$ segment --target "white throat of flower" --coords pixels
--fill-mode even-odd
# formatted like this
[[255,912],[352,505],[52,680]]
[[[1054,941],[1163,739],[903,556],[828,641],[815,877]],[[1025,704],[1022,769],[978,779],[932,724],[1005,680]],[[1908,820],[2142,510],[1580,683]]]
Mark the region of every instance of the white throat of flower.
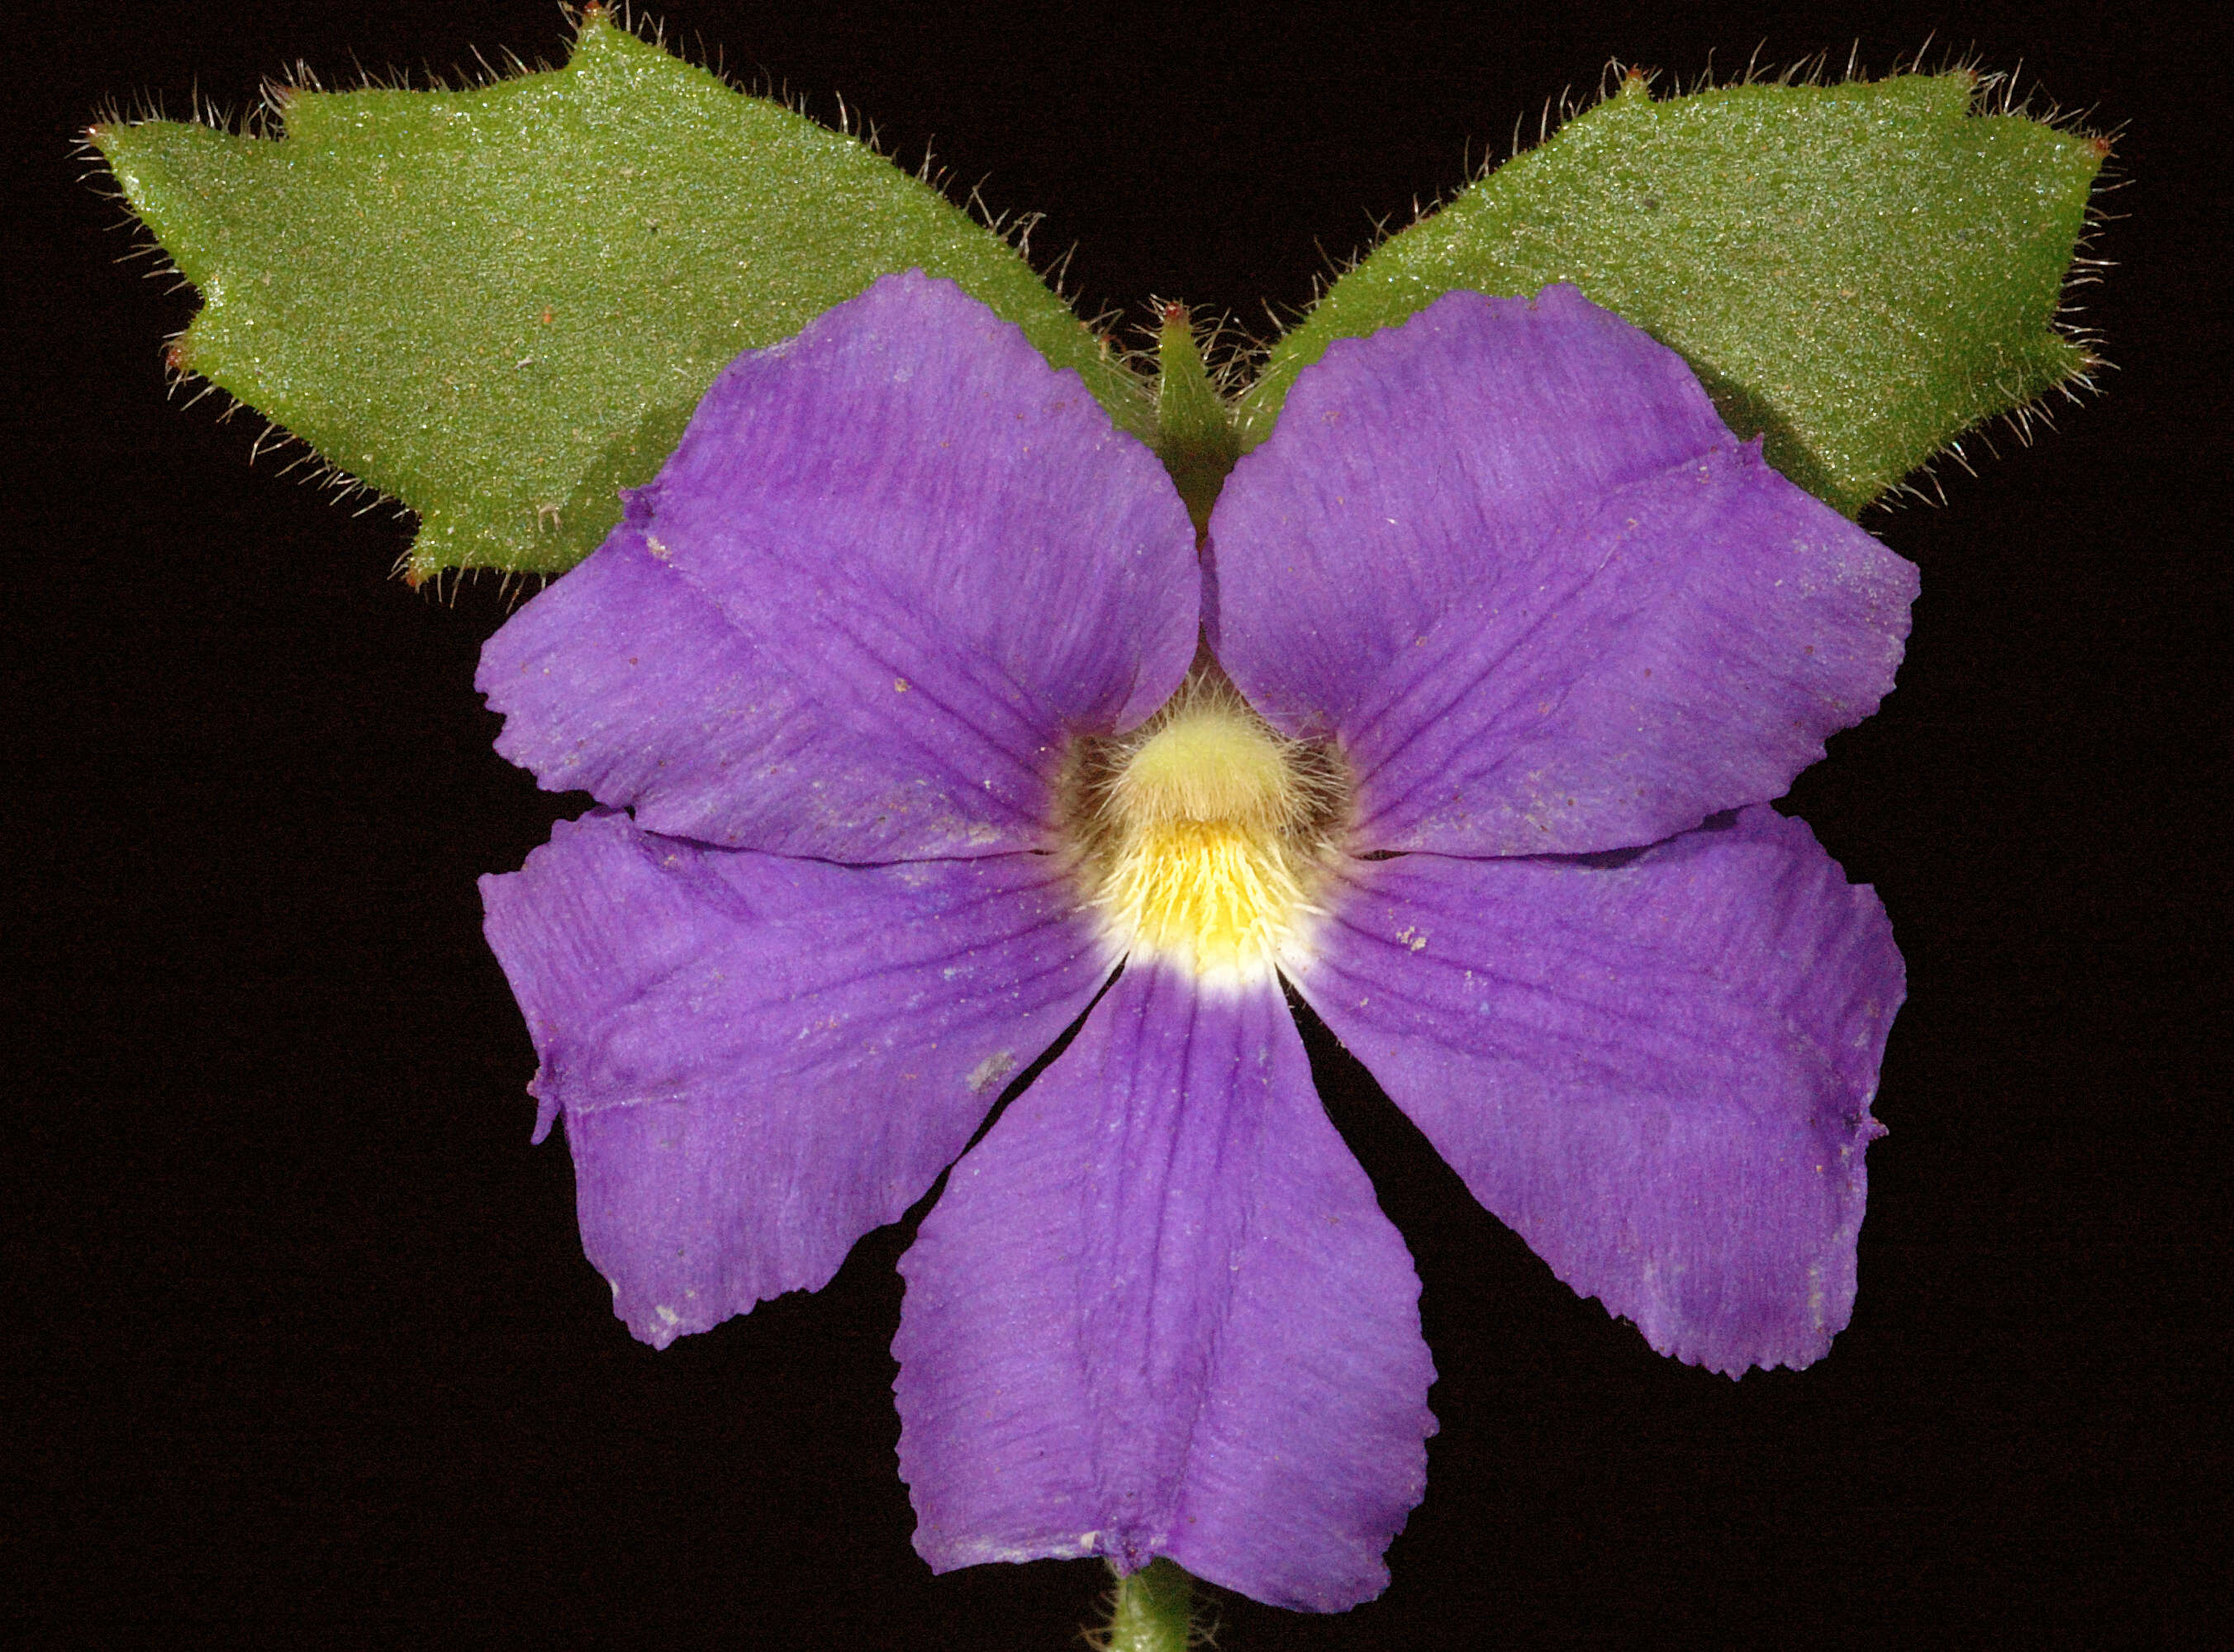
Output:
[[1250,708],[1216,666],[1205,660],[1161,710],[1130,736],[1076,742],[1064,783],[1061,828],[1089,904],[1099,914],[1118,953],[1184,969],[1205,984],[1231,989],[1273,983],[1277,965],[1306,946],[1339,829],[1347,817],[1350,788],[1346,768],[1330,746],[1282,737]]

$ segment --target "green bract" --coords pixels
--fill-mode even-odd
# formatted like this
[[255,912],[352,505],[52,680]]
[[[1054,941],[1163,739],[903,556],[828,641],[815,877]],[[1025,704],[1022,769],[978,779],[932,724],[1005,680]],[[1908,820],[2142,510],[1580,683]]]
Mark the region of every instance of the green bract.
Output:
[[299,437],[336,467],[399,499],[421,518],[409,565],[415,578],[454,565],[559,571],[593,550],[620,514],[616,490],[652,477],[717,370],[743,349],[780,342],[883,273],[914,266],[951,278],[1024,331],[1057,366],[1077,369],[1120,425],[1149,434],[1153,402],[1120,362],[1002,238],[864,145],[768,101],[745,95],[591,12],[567,66],[464,92],[292,93],[278,140],[168,121],[103,127],[92,135],[130,203],[204,300],[173,357]]
[[1641,78],[1380,247],[1336,283],[1304,322],[1281,341],[1240,411],[1245,445],[1268,434],[1288,385],[1334,339],[1395,323],[1456,287],[1516,297],[1564,279],[1683,354],[1741,434],[1767,432],[1766,457],[1787,476],[1852,515],[1969,427],[2023,406],[2084,370],[2090,358],[2053,323],[2104,146],[2017,114],[1974,115],[1975,77],[1960,72],[1827,86],[1744,85],[1655,102]]
[[1971,424],[2022,407],[2085,369],[2088,356],[2054,321],[2103,146],[2019,114],[1973,114],[1976,82],[1967,73],[1831,86],[1741,86],[1656,102],[1634,75],[1609,100],[1373,251],[1272,349],[1259,381],[1229,410],[1214,392],[1183,320],[1164,329],[1174,374],[1158,399],[1001,238],[859,142],[683,63],[589,10],[568,65],[464,92],[287,93],[279,139],[167,121],[104,125],[91,134],[129,201],[204,300],[173,356],[310,444],[324,460],[419,513],[411,577],[459,566],[562,571],[597,545],[618,516],[617,490],[655,474],[717,369],[742,349],[781,341],[884,272],[915,266],[957,280],[1085,382],[1120,425],[1157,445],[1200,522],[1234,454],[1269,434],[1288,385],[1334,339],[1395,323],[1454,287],[1516,296],[1566,279],[1685,355],[1740,434],[1766,431],[1769,460],[1837,507],[1855,513]]

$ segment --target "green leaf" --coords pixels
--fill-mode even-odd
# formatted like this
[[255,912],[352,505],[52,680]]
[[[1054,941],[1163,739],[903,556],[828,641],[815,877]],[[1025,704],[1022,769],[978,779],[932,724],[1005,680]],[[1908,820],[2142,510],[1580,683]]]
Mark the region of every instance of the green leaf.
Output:
[[2086,370],[2092,358],[2054,323],[2105,145],[2016,114],[1973,114],[1976,79],[1961,72],[1829,86],[1742,85],[1655,102],[1641,78],[1382,245],[1336,282],[1301,325],[1277,343],[1242,409],[1243,441],[1251,446],[1269,434],[1288,386],[1335,339],[1396,323],[1455,287],[1516,297],[1566,280],[1684,355],[1741,435],[1765,430],[1769,461],[1841,511],[1854,515],[1972,424],[2023,407]]
[[1055,366],[1076,369],[1122,427],[1153,433],[1151,395],[1002,238],[859,143],[768,101],[749,97],[611,23],[591,8],[567,66],[461,92],[290,93],[278,140],[167,121],[106,126],[91,134],[133,206],[204,300],[173,356],[310,444],[323,459],[420,514],[408,571],[415,580],[451,566],[561,571],[596,546],[619,515],[616,489],[650,479],[716,371],[741,350],[781,341],[884,272],[915,266],[953,278],[1024,331]]

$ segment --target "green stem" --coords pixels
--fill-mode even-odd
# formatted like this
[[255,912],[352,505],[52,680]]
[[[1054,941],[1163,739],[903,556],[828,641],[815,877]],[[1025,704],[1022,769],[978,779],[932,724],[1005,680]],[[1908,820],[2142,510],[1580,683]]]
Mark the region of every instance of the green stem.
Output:
[[1119,1578],[1112,1617],[1101,1642],[1105,1652],[1186,1652],[1191,1642],[1195,1593],[1192,1577],[1167,1559],[1157,1558],[1143,1570]]

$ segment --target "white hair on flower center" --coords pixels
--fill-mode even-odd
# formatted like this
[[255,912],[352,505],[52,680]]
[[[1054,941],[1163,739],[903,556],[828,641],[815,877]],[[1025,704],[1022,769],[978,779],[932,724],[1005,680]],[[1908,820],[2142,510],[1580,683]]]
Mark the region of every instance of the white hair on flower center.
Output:
[[1078,741],[1063,786],[1062,832],[1077,863],[1087,900],[1105,921],[1114,948],[1126,956],[1178,964],[1205,983],[1225,986],[1271,982],[1277,960],[1302,945],[1349,799],[1348,772],[1330,746],[1284,738],[1248,706],[1214,663],[1205,659],[1161,710],[1128,737]]

